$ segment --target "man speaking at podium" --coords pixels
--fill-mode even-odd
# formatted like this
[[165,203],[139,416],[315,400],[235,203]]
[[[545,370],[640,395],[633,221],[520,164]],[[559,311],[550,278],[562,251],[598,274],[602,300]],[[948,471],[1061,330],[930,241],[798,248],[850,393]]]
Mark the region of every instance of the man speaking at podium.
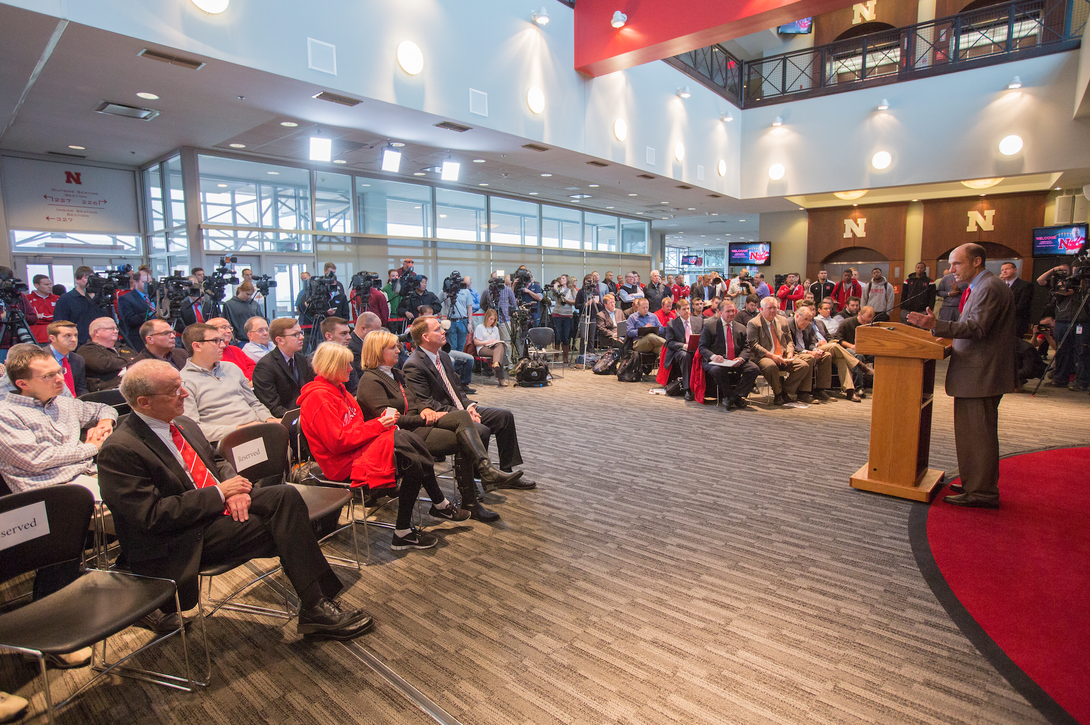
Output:
[[1003,394],[1018,389],[1013,353],[1015,341],[1015,308],[1013,296],[1005,282],[985,268],[986,250],[978,244],[969,243],[957,247],[950,255],[951,270],[963,290],[960,315],[957,321],[938,320],[931,310],[908,313],[907,320],[912,325],[930,330],[934,336],[953,339],[952,352],[945,383],[946,393],[954,398],[954,428],[957,457],[962,484],[951,488],[956,492],[943,498],[946,502],[960,506],[995,509],[999,507],[998,481],[999,477],[998,408]]

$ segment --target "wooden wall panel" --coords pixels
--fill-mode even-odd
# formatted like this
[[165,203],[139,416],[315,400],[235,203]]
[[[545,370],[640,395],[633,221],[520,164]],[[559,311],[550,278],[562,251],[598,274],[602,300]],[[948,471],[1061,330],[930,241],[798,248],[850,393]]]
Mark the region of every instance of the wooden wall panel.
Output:
[[[853,5],[849,5],[840,9],[814,17],[814,45],[822,45],[834,42],[838,36],[854,27],[852,23],[855,16]],[[884,23],[897,28],[915,24],[918,18],[918,3],[910,0],[875,0],[874,22]],[[969,0],[959,0],[963,2],[969,2]]]
[[[1032,228],[1043,226],[1048,191],[1017,194],[991,195],[984,197],[969,197],[924,201],[922,257],[926,263],[933,265],[955,247],[970,242],[994,244],[1009,248],[1014,256],[1032,259]],[[1032,264],[1023,264],[1023,277],[1030,278]],[[969,231],[971,215],[974,229]],[[985,229],[989,220],[992,230]]]

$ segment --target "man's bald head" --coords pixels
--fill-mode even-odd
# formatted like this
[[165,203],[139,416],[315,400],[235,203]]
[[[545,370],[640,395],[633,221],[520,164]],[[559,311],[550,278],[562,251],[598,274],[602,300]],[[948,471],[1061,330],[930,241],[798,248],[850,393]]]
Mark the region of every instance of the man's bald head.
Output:
[[369,333],[380,329],[382,326],[381,320],[377,314],[370,312],[363,312],[358,317],[356,323],[355,330],[356,336],[362,339]]

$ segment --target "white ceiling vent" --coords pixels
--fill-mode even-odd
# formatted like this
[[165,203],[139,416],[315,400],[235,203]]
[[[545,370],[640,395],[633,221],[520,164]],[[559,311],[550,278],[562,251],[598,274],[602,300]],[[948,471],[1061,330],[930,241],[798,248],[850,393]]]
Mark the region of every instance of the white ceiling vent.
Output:
[[95,108],[95,112],[104,114],[149,121],[159,115],[158,111],[150,109],[103,101],[99,106]]

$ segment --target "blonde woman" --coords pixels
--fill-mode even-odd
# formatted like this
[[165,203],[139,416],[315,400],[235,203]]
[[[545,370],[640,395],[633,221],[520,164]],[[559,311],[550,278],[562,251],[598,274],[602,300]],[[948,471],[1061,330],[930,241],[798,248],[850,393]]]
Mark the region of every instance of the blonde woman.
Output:
[[498,314],[494,308],[488,310],[485,314],[484,321],[476,326],[474,333],[474,342],[479,356],[484,357],[492,356],[492,366],[495,372],[499,387],[507,387],[506,373],[503,363],[506,351],[506,343],[501,340],[498,324]]
[[381,417],[366,421],[356,400],[344,386],[351,373],[353,356],[349,347],[327,341],[319,346],[311,362],[316,378],[303,387],[298,400],[301,411],[300,424],[315,459],[325,474],[335,480],[351,480],[354,486],[365,486],[372,490],[393,486],[396,475],[400,480],[398,513],[391,546],[392,550],[427,549],[436,546],[437,537],[411,527],[412,510],[421,487],[426,489],[433,503],[429,513],[434,517],[457,521],[465,521],[470,516],[446,499],[435,478],[433,459],[422,441],[411,433],[397,428],[399,412],[387,408]]

